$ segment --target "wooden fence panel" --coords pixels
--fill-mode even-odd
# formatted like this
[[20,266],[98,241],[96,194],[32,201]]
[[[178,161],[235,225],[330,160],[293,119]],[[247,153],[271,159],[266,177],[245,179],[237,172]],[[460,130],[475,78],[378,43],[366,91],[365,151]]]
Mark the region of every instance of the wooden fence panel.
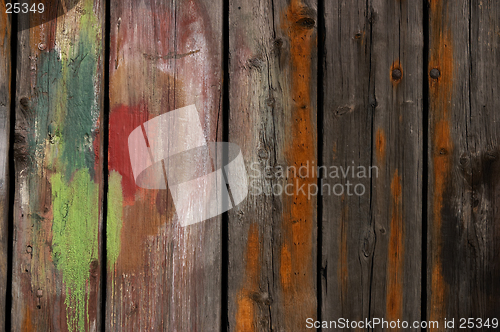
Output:
[[[8,295],[12,295],[12,331],[95,331],[104,328],[111,331],[220,331],[255,331],[308,331],[308,318],[361,320],[379,318],[412,322],[425,318],[440,324],[430,331],[495,329],[493,318],[500,319],[500,240],[500,144],[500,97],[500,8],[496,0],[350,0],[299,0],[227,1],[229,13],[223,13],[223,0],[110,0],[110,45],[105,45],[105,0],[73,0],[66,14],[46,23],[60,8],[30,22],[30,15],[19,15],[18,50],[11,50],[11,25],[0,1],[0,331],[4,325]],[[168,182],[163,188],[144,189],[136,184],[132,164],[144,153],[128,145],[131,132],[140,127],[149,159],[164,137],[150,137],[144,123],[172,111],[195,104],[205,141],[221,141],[227,127],[230,142],[240,145],[248,171],[249,194],[246,200],[228,213],[228,225],[223,225],[221,216],[182,228]],[[223,51],[229,54],[229,110],[225,110],[222,85]],[[14,214],[12,271],[8,271],[9,210]],[[208,173],[210,165],[197,159],[183,168]],[[10,142],[11,102],[15,102],[15,140]],[[15,178],[14,206],[9,206],[9,175]],[[101,287],[101,258],[106,253],[106,284]],[[104,114],[105,89],[109,89],[109,116]],[[104,86],[105,61],[109,61],[109,86]],[[171,165],[163,161],[160,177],[166,178]],[[9,170],[9,148],[13,148],[15,170]],[[228,266],[222,259],[226,230]],[[11,68],[11,52],[16,52],[17,68]],[[223,50],[223,36],[229,36],[229,49]],[[11,86],[11,70],[16,71],[16,86]],[[229,31],[223,31],[223,19],[229,18]],[[200,189],[196,196],[210,196],[208,190]],[[105,46],[109,46],[109,60],[104,57]],[[227,286],[220,277],[228,271]],[[11,88],[16,90],[16,100],[11,100]],[[454,318],[454,328],[443,325]],[[7,285],[8,273],[12,273],[12,285]],[[100,320],[104,306],[106,322]],[[107,174],[102,171],[107,157]],[[106,189],[108,204],[103,206]]]
[[[160,2],[155,1],[113,0],[111,4],[109,166],[109,198],[107,222],[107,249],[108,263],[106,326],[109,331],[217,331],[221,328],[221,218],[217,217],[191,226],[181,227],[170,191],[163,189],[143,189],[136,185],[131,162],[136,160],[145,151],[132,149],[129,154],[128,138],[133,130],[142,126],[148,140],[148,147],[161,145],[163,137],[151,137],[146,134],[145,122],[171,111],[195,104],[207,141],[222,140],[222,1],[187,0]],[[185,168],[202,169],[208,165],[195,161]],[[208,195],[200,188],[198,196]],[[165,161],[164,172],[169,170]]]
[[[11,26],[10,19],[5,11],[5,2],[0,2],[0,308],[6,308],[7,285],[8,267],[8,228],[9,204],[10,200],[9,195],[9,162],[10,132],[11,104],[10,102],[11,94]],[[5,323],[5,310],[0,310],[0,330],[2,330]]]
[[[327,169],[323,183],[322,254],[322,319],[328,321],[343,318],[359,321],[375,317],[392,321],[403,320],[411,321],[420,319],[421,275],[423,135],[422,121],[423,1],[400,1],[374,0],[368,7],[366,1],[325,1],[326,38],[325,43],[323,161]],[[382,330],[379,325],[375,330]]]
[[[446,318],[455,320],[455,331],[461,325],[459,319],[474,318],[473,324],[477,327],[478,318],[484,321],[500,317],[500,270],[498,260],[500,227],[498,223],[500,216],[498,209],[500,184],[499,115],[500,100],[498,94],[500,75],[497,69],[500,64],[499,51],[500,12],[497,1],[483,1],[467,0],[453,1],[442,0],[430,2],[429,65],[428,69],[430,114],[429,129],[429,190],[428,309],[428,318],[441,322]],[[438,330],[445,330],[442,324]]]
[[[104,48],[103,42],[104,2],[97,0],[82,0],[73,10],[53,21],[23,31],[18,34],[15,143],[14,147],[16,192],[14,205],[13,286],[12,331],[87,331],[100,329],[100,238],[103,184],[102,177],[102,153],[101,128],[103,112],[103,84]],[[30,14],[19,15],[20,25],[27,24]],[[57,8],[45,8],[48,12]]]
[[[248,171],[250,192],[246,201],[229,213],[229,291],[229,331],[306,331],[306,318],[316,318],[317,311],[316,286],[317,200],[315,195],[308,196],[308,187],[318,182],[311,169],[317,165],[317,1],[287,1],[230,1],[229,15],[230,53],[229,80],[230,108],[229,140],[242,148]],[[310,173],[302,177],[297,174],[301,166]]]

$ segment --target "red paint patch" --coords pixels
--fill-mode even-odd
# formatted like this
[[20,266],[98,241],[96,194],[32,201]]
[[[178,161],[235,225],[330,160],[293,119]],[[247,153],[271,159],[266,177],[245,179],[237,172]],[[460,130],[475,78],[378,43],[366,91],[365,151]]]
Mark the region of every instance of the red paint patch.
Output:
[[130,157],[128,146],[128,137],[133,130],[148,120],[149,116],[145,104],[143,104],[133,107],[124,106],[122,105],[114,109],[111,113],[109,121],[109,152],[108,159],[110,171],[117,171],[122,177],[122,186],[125,202],[128,203],[135,201],[135,194],[138,188],[135,183],[131,166]]

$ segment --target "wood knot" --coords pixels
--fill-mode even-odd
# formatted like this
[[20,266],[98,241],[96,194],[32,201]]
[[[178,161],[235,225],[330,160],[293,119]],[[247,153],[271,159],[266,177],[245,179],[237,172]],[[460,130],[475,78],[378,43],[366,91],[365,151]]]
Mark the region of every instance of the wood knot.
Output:
[[495,151],[487,151],[485,154],[485,159],[488,161],[495,161],[497,159],[497,155]]
[[271,97],[266,100],[266,104],[270,107],[274,108],[276,103],[276,102],[275,98]]
[[354,106],[342,106],[338,108],[337,109],[335,113],[338,116],[342,116],[348,113],[349,113],[353,112],[354,108]]
[[249,69],[254,69],[261,70],[264,65],[264,61],[258,56],[256,57],[255,57],[248,59],[247,64]]
[[300,19],[295,22],[296,25],[307,29],[312,29],[315,25],[315,20],[309,17],[305,17]]
[[264,149],[259,149],[258,154],[259,158],[263,159],[267,159],[268,157],[268,152]]
[[281,49],[283,45],[283,40],[280,38],[279,38],[275,40],[273,44],[274,44],[275,49]]
[[26,110],[27,109],[29,108],[30,102],[28,98],[26,97],[24,97],[20,99],[20,104],[22,108]]
[[460,160],[459,161],[462,166],[466,166],[467,165],[469,161],[469,157],[465,154],[463,154],[460,158]]

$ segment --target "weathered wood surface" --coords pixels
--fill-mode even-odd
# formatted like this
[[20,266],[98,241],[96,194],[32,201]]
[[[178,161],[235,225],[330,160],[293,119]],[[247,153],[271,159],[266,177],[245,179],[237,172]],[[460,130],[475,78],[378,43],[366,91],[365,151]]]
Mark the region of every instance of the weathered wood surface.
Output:
[[390,320],[420,320],[422,197],[422,142],[422,81],[423,48],[422,1],[402,1],[376,0],[367,5],[366,1],[325,1],[325,28],[324,97],[323,164],[328,167],[323,192],[321,287],[322,293],[321,318],[328,321],[343,318],[357,321],[375,317]]
[[[104,0],[82,0],[66,14],[27,31],[29,16],[19,15],[18,50],[10,50],[10,25],[0,0],[0,319],[0,327],[5,323],[6,290],[12,286],[12,331],[94,331],[104,327],[110,331],[306,331],[306,318],[363,320],[375,317],[390,320],[436,320],[444,331],[443,319],[460,318],[500,318],[499,217],[499,122],[500,10],[495,0],[341,1],[294,0],[228,1],[228,13],[223,12],[223,0],[137,1],[111,0],[110,45],[104,45]],[[207,141],[222,141],[225,127],[230,141],[240,146],[247,166],[250,193],[246,201],[228,213],[228,225],[222,225],[220,216],[192,226],[180,227],[169,189],[140,189],[133,178],[128,142],[130,132],[154,117],[194,103]],[[10,141],[10,75],[16,70],[15,141]],[[229,52],[229,109],[223,109],[222,65],[223,52]],[[7,271],[8,215],[13,208],[13,271]],[[223,18],[229,19],[229,49],[223,50]],[[9,174],[15,178],[14,207],[9,207]],[[321,195],[315,192],[320,161],[329,168],[322,170]],[[110,117],[104,117],[104,89],[109,89]],[[109,61],[110,87],[104,87],[104,61]],[[103,147],[104,121],[109,121],[109,146]],[[8,170],[8,150],[13,147],[15,170]],[[108,176],[108,206],[104,208],[104,176]],[[10,68],[10,52],[16,52],[17,68]],[[106,285],[100,285],[101,268],[107,268]],[[186,166],[207,171],[205,163],[194,163]],[[222,259],[226,239],[228,267]],[[110,59],[104,59],[104,46],[109,46]],[[100,262],[105,243],[107,262]],[[105,156],[108,160],[107,175],[102,169]],[[12,285],[7,285],[7,273],[12,273]],[[107,234],[100,233],[104,217]],[[99,321],[106,304],[105,322]],[[227,270],[228,285],[221,283]]]
[[[17,56],[16,116],[15,135],[15,179],[16,191],[14,209],[13,284],[12,331],[94,331],[100,329],[101,292],[100,285],[100,238],[103,184],[101,127],[103,111],[103,34],[104,2],[97,0],[81,0],[74,9],[58,19],[19,33]],[[29,19],[29,15],[19,15],[20,24]]]
[[500,229],[498,223],[499,217],[500,160],[499,139],[500,120],[498,112],[500,101],[498,94],[500,83],[500,74],[498,70],[500,64],[499,51],[500,12],[497,1],[453,0],[430,1],[429,20],[429,66],[428,70],[430,115],[429,124],[429,170],[428,291],[428,317],[434,320],[455,319],[456,329],[459,324],[458,318],[479,318],[485,320],[500,317],[500,272],[498,255],[500,248],[498,237]]
[[11,26],[10,19],[6,13],[4,2],[0,2],[0,330],[4,330],[6,310],[1,309],[6,307],[7,291],[8,266],[8,228],[9,204],[10,200],[9,195],[9,164],[10,132],[11,104],[10,102],[11,96]]
[[[298,171],[301,166],[311,169],[317,165],[317,88],[317,1],[231,1],[229,9],[230,73],[229,89],[230,107],[229,140],[241,146],[247,165],[251,192],[245,202],[229,213],[228,331],[304,331],[307,317],[315,318],[317,313],[316,284],[317,199],[315,195],[308,197],[306,188],[317,183],[317,178],[311,174],[301,177],[293,172],[286,174],[286,168],[293,167]],[[289,194],[283,193],[286,185],[288,189]],[[298,189],[305,185],[305,193]]]
[[[106,328],[111,331],[219,331],[221,321],[221,217],[186,227],[180,226],[169,190],[140,188],[136,185],[131,168],[131,158],[138,158],[139,151],[129,154],[127,138],[132,131],[150,119],[185,106],[195,104],[207,141],[222,141],[222,1],[185,0],[168,2],[121,0],[112,0],[111,5],[109,161],[109,199],[107,225],[107,283]],[[148,137],[150,146],[162,141],[161,137]],[[194,164],[186,166],[203,168],[208,165]],[[200,189],[199,196],[208,194]]]

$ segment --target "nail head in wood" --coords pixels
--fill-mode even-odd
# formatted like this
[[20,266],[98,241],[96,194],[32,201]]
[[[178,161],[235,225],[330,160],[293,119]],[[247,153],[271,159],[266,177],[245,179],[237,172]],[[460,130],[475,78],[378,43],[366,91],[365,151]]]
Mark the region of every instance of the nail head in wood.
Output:
[[402,73],[400,69],[394,69],[392,72],[392,78],[395,80],[400,80],[402,77]]
[[441,74],[440,75],[440,70],[436,68],[433,68],[430,72],[430,74],[431,78],[436,79],[438,79],[439,78]]

